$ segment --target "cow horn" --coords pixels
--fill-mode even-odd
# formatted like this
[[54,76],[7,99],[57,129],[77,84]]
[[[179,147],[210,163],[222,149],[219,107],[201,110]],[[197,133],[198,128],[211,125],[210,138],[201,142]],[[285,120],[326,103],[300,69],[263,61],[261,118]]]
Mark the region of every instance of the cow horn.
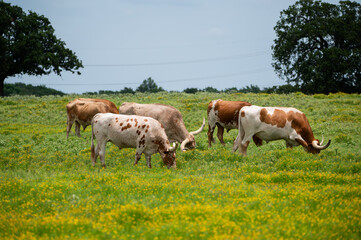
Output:
[[171,147],[170,146],[169,151],[172,152],[176,150],[178,146],[178,142],[174,143],[173,142],[173,147]]
[[186,138],[182,143],[180,147],[181,151],[183,151],[183,152],[187,150],[185,147],[186,144],[190,142],[190,139],[188,138]]
[[190,134],[195,135],[199,134],[204,128],[205,126],[205,118],[203,118],[203,122],[201,127],[197,130],[190,133]]
[[317,140],[312,141],[312,145],[315,149],[322,150],[326,149],[329,145],[330,145],[331,141],[330,139],[327,144],[323,146],[322,147],[323,140],[323,136],[322,139],[321,144],[318,144]]

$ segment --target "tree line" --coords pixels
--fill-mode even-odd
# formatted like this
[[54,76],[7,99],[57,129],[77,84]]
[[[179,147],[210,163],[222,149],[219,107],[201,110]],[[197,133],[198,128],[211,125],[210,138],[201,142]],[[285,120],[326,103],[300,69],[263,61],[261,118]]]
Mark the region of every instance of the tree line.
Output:
[[[233,88],[227,88],[223,90],[219,90],[213,87],[207,87],[203,89],[193,88],[185,88],[182,92],[190,94],[194,94],[198,92],[204,92],[219,93],[223,92],[230,93],[273,93],[284,94],[301,91],[299,88],[288,84],[280,86],[275,86],[268,88],[261,89],[256,85],[251,85],[241,88],[231,87]],[[33,95],[37,96],[56,95],[66,95],[65,93],[42,85],[38,86],[33,86],[29,84],[19,83],[13,84],[5,84],[4,94],[5,96],[20,95]],[[152,78],[149,78],[145,80],[134,90],[128,87],[124,87],[122,90],[116,91],[106,90],[102,90],[94,92],[86,92],[85,94],[89,95],[108,94],[134,94],[137,92],[147,93],[166,92],[163,88],[158,86]]]

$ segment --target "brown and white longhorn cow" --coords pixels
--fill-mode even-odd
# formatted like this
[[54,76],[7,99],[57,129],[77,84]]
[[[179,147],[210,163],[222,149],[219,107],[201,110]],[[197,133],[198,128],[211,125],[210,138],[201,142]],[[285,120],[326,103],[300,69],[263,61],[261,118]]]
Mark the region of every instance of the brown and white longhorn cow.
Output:
[[[111,142],[120,148],[136,148],[136,152],[134,165],[138,163],[142,153],[144,153],[146,157],[148,167],[151,168],[151,155],[155,153],[159,152],[162,158],[164,163],[168,168],[172,167],[176,167],[176,152],[177,145],[171,147],[161,123],[152,118],[133,115],[124,115],[108,113],[97,113],[92,120],[91,156],[92,164],[94,167],[97,157],[100,156],[102,167],[105,167],[105,159],[106,143]],[[95,148],[94,146],[94,136],[98,142]]]
[[267,141],[267,142],[276,140],[285,139],[287,147],[302,145],[307,152],[315,154],[327,148],[330,145],[331,141],[330,139],[327,144],[322,146],[324,140],[322,139],[321,144],[318,139],[315,138],[309,123],[304,113],[294,108],[270,107],[261,107],[252,105],[254,106],[244,106],[239,114],[239,132],[234,144],[233,151],[235,152],[239,147],[239,152],[246,155],[248,145],[252,137],[256,136],[263,140]]
[[91,124],[91,121],[95,114],[100,113],[108,113],[106,112],[115,113],[119,113],[117,108],[115,104],[109,100],[101,99],[96,99],[80,98],[74,100],[70,102],[66,105],[67,111],[67,138],[69,137],[69,133],[72,127],[73,123],[75,123],[75,131],[78,137],[80,137],[80,125],[82,125],[84,130],[85,130],[87,126]]
[[151,117],[159,121],[164,127],[166,133],[170,142],[177,142],[181,143],[181,150],[183,151],[195,148],[195,135],[199,134],[203,129],[205,125],[205,119],[203,119],[203,123],[201,127],[197,130],[193,132],[188,132],[183,121],[182,114],[177,109],[173,107],[168,105],[158,104],[140,104],[132,102],[124,102],[119,108],[119,114],[135,115]]
[[[213,137],[213,133],[217,125],[218,130],[217,132],[217,136],[222,145],[225,145],[223,138],[224,129],[227,129],[227,132],[233,129],[238,129],[238,124],[239,112],[242,107],[247,106],[251,106],[251,104],[247,102],[239,101],[226,101],[220,99],[216,100],[212,100],[208,105],[207,113],[208,119],[208,146],[211,147],[212,143],[215,143],[215,139]],[[255,136],[254,135],[253,139],[256,145],[258,146],[262,145],[262,140]]]

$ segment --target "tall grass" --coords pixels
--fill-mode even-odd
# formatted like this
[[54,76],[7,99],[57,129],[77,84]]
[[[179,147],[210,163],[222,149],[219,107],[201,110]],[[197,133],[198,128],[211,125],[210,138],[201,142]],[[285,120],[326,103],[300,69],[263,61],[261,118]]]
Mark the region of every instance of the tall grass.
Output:
[[235,130],[225,133],[225,147],[218,142],[208,149],[206,129],[196,137],[197,149],[183,153],[177,151],[177,169],[168,170],[163,164],[159,155],[152,155],[153,168],[148,170],[144,156],[137,166],[133,166],[135,149],[119,149],[108,143],[106,157],[107,169],[101,169],[99,164],[92,168],[90,161],[90,126],[79,139],[73,132],[66,141],[66,102],[80,96],[47,97],[19,96],[0,98],[0,239],[226,239],[277,239],[284,238],[307,239],[361,239],[361,139],[361,96],[344,94],[316,95],[310,96],[299,93],[287,95],[263,94],[222,94],[200,93],[194,94],[174,93],[138,94],[132,95],[101,95],[96,97],[112,100],[118,106],[124,101],[144,103],[162,103],[172,105],[180,110],[189,131],[198,129],[202,123],[202,117],[206,117],[206,108],[210,100],[221,98],[225,100],[241,100],[264,106],[293,106],[305,113],[317,138],[333,139],[330,147],[317,155],[306,154],[301,147],[286,150],[284,141],[272,142],[258,148],[251,142],[247,158],[231,152],[233,142],[237,134]]

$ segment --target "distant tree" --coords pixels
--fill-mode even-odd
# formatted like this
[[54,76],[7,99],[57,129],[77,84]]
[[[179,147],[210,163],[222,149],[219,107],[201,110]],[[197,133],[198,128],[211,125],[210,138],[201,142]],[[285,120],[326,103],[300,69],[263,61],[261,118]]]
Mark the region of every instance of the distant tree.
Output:
[[300,87],[296,85],[294,86],[290,84],[285,84],[287,85],[275,86],[268,88],[263,89],[262,92],[269,93],[286,94],[288,94],[294,92],[301,92],[301,91]]
[[261,91],[261,90],[257,85],[253,85],[251,84],[250,86],[246,86],[245,88],[238,89],[240,90],[237,92],[248,93],[260,93]]
[[4,94],[5,96],[18,95],[33,95],[37,96],[56,95],[64,95],[66,94],[62,92],[54,89],[48,88],[47,87],[43,85],[37,86],[33,86],[29,84],[20,83],[16,83],[14,84],[4,84]]
[[47,18],[30,11],[27,15],[20,7],[11,5],[0,0],[0,96],[4,96],[4,82],[7,77],[26,74],[31,75],[47,75],[53,72],[60,75],[63,70],[67,71],[81,73],[77,70],[83,67],[82,63],[71,50],[65,47],[65,43],[56,37],[52,26]]
[[204,92],[219,93],[219,90],[213,87],[207,87],[203,89]]
[[342,91],[345,92],[361,92],[361,4],[349,1],[340,1],[338,5],[312,0],[299,0],[287,9],[281,12],[280,19],[277,23],[274,29],[277,37],[274,41],[273,50],[273,67],[280,77],[285,79],[289,83],[293,82],[300,86],[304,93],[325,93]]
[[160,87],[158,87],[154,80],[151,78],[147,78],[149,79],[144,80],[140,86],[135,90],[138,92],[147,92],[154,93],[164,91],[164,89]]
[[124,89],[119,91],[121,92],[120,93],[124,94],[128,93],[135,94],[135,92],[132,88],[124,87]]
[[231,87],[233,88],[226,88],[224,91],[224,92],[229,93],[234,93],[238,92],[238,89],[235,87]]
[[198,92],[198,89],[196,88],[187,88],[182,91],[189,94],[194,94]]

